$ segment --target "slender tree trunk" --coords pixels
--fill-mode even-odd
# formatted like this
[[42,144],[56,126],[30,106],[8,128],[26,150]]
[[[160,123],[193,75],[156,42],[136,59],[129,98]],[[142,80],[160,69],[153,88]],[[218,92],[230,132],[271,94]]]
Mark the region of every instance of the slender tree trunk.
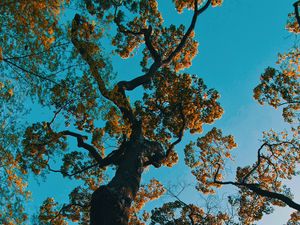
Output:
[[105,186],[100,186],[92,195],[90,215],[90,225],[124,225],[128,224],[129,211],[131,204],[134,200],[140,185],[141,176],[144,168],[143,165],[143,153],[147,145],[145,145],[145,141],[136,139],[137,140],[131,140],[120,146],[125,153],[119,164],[115,175],[111,181]]

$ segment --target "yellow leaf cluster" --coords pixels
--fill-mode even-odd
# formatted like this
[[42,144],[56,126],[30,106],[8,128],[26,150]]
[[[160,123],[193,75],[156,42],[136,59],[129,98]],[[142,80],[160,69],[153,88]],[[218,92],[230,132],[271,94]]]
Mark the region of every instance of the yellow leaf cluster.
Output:
[[59,212],[58,204],[59,203],[55,202],[54,198],[47,198],[43,203],[43,204],[40,208],[39,216],[39,220],[44,223],[48,223],[51,222],[51,224],[56,225],[65,225],[69,224],[65,221],[65,216],[64,216],[60,213]]
[[222,171],[225,166],[226,158],[231,159],[231,155],[230,151],[237,146],[232,135],[224,136],[223,135],[221,130],[214,128],[202,137],[197,139],[197,151],[193,148],[194,143],[189,144],[185,148],[185,161],[187,165],[193,169],[192,173],[196,178],[198,182],[197,187],[198,190],[205,194],[209,194],[214,193],[214,189],[211,187],[220,187],[220,185],[213,182],[215,180],[221,181],[223,176],[222,175]]
[[269,208],[266,198],[260,196],[252,193],[250,191],[244,190],[243,189],[240,201],[240,205],[238,213],[239,217],[240,216],[242,224],[249,225],[253,224],[256,221],[260,220],[262,217],[265,211]]
[[[138,32],[142,30],[147,28],[147,24],[150,24],[153,28],[160,27],[163,21],[162,17],[158,9],[158,5],[157,0],[142,0],[137,3],[138,5],[138,10],[137,15],[130,21],[125,24],[127,25],[119,24],[119,29],[125,30],[129,30],[134,32]],[[144,41],[142,35],[134,35],[130,33],[122,32],[118,29],[118,32],[112,40],[112,44],[117,47],[116,51],[123,59],[133,56],[134,50],[138,48]],[[120,11],[120,13],[124,13],[125,9],[124,11]]]
[[[176,8],[179,13],[183,13],[182,12],[185,8],[190,9],[194,9],[194,2],[196,1],[192,0],[173,0],[174,3]],[[201,3],[206,2],[202,0],[198,0],[198,5],[203,4]]]
[[290,218],[288,222],[288,224],[295,225],[299,224],[300,220],[300,213],[298,210],[297,212],[293,212],[290,216]]
[[290,32],[292,33],[299,34],[300,32],[300,28],[295,16],[295,13],[289,13],[288,16],[288,21],[286,25],[286,29]]
[[[179,13],[183,13],[182,12],[185,8],[190,9],[194,9],[194,0],[173,0],[174,3],[176,8]],[[222,5],[223,1],[224,0],[212,0],[211,3],[212,6],[214,7]],[[198,5],[202,5],[203,4],[207,2],[204,0],[198,0]]]
[[3,51],[1,45],[0,48],[0,63],[3,59]]
[[147,202],[155,200],[161,197],[166,191],[162,184],[157,180],[155,179],[151,179],[149,184],[141,186],[137,194],[133,204],[130,210],[131,214],[134,213],[136,214],[137,213],[142,209]]
[[211,3],[213,7],[220,6],[222,5],[223,1],[224,0],[212,0],[212,2]]
[[[165,143],[171,138],[171,134],[178,136],[183,126],[183,130],[188,130],[192,133],[198,133],[202,132],[202,125],[206,123],[211,123],[222,116],[223,110],[218,102],[219,94],[213,90],[207,90],[202,80],[194,76],[187,74],[177,74],[166,68],[165,68],[157,74],[154,80],[154,91],[144,95],[144,108],[139,109],[143,120],[143,126],[145,134],[148,138],[159,140]],[[163,124],[163,129],[156,130],[156,128]],[[161,115],[158,117],[155,115]]]

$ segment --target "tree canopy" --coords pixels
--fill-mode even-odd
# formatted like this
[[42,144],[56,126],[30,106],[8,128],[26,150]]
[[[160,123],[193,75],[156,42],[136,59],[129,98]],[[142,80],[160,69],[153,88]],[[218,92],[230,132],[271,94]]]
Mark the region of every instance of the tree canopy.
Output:
[[[227,169],[234,159],[232,152],[237,146],[234,136],[225,132],[219,127],[207,126],[222,118],[224,111],[219,101],[220,95],[218,91],[207,86],[201,76],[187,72],[198,53],[198,47],[196,27],[199,19],[205,13],[213,13],[207,9],[222,6],[223,0],[174,0],[164,4],[176,9],[177,13],[191,15],[189,23],[177,25],[165,23],[158,0],[86,0],[82,1],[58,0],[49,1],[41,0],[24,1],[4,0],[0,3],[0,92],[1,113],[0,124],[0,223],[5,225],[24,224],[66,224],[71,223],[98,225],[187,224],[253,224],[274,211],[274,206],[289,207],[294,210],[286,224],[291,225],[300,224],[300,203],[293,200],[293,194],[285,183],[299,174],[300,150],[299,136],[300,126],[299,48],[297,41],[288,52],[279,54],[277,65],[267,65],[261,76],[257,75],[258,86],[253,87],[253,97],[259,103],[282,109],[282,116],[289,129],[278,131],[271,130],[263,133],[260,147],[256,150],[257,160],[251,165],[237,167],[232,175],[228,175]],[[195,178],[197,193],[202,196],[214,196],[229,185],[236,187],[222,202],[213,207],[205,207],[184,200],[169,187],[154,177],[147,183],[141,181],[144,171],[176,166],[180,159]],[[52,195],[45,199],[37,212],[26,212],[26,205],[30,198],[30,190],[27,186],[32,176],[47,179],[48,173],[60,173],[64,178],[73,180],[74,188],[66,198],[66,202],[59,202]],[[135,59],[135,63],[140,65],[140,74],[116,74],[113,65],[112,56],[128,61]],[[287,31],[296,36],[299,32],[300,22],[299,12],[300,2],[292,4],[286,27]],[[47,110],[46,119],[31,123],[23,119],[32,114],[30,107],[37,104],[40,111]],[[156,204],[152,209],[144,208],[145,204],[165,195],[171,196],[171,201]],[[183,142],[184,135],[195,134],[193,141]]]

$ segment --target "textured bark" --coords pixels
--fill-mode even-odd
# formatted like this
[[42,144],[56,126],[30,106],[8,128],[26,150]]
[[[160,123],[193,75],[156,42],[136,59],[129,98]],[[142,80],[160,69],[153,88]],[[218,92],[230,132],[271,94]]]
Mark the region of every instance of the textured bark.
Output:
[[129,211],[131,204],[134,200],[140,185],[141,176],[145,166],[152,164],[156,167],[159,167],[164,156],[164,151],[160,144],[146,140],[142,138],[132,138],[131,140],[121,145],[120,150],[124,151],[124,155],[120,161],[114,177],[108,184],[100,187],[93,193],[91,202],[90,221],[91,219],[90,225],[128,225]]

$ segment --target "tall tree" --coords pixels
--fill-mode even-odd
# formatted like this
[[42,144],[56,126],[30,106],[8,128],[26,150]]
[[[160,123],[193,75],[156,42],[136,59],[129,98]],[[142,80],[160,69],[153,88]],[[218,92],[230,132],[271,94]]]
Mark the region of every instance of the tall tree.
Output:
[[[194,30],[201,15],[211,6],[220,6],[223,0],[172,0],[179,14],[188,8],[192,13],[188,26],[165,25],[156,0],[115,0],[55,1],[35,0],[30,2],[5,0],[0,5],[0,28],[4,35],[0,37],[0,65],[5,74],[0,81],[0,100],[5,109],[2,122],[0,148],[1,177],[8,186],[0,186],[4,212],[0,216],[2,224],[20,224],[27,219],[20,204],[27,195],[24,182],[28,171],[40,176],[50,172],[60,173],[65,177],[78,179],[83,183],[69,194],[69,203],[60,206],[52,197],[45,200],[36,219],[37,224],[65,224],[70,221],[93,225],[142,224],[149,219],[151,224],[234,224],[237,220],[227,212],[210,213],[193,204],[189,204],[177,199],[140,216],[139,212],[145,203],[163,195],[167,191],[158,180],[152,179],[149,184],[141,184],[141,177],[146,167],[153,166],[158,168],[164,165],[170,167],[177,163],[178,157],[175,147],[181,142],[185,132],[201,133],[203,124],[211,124],[222,116],[223,110],[218,102],[219,94],[215,89],[208,89],[201,78],[181,71],[191,66],[193,58],[197,55],[197,43]],[[286,204],[299,211],[299,205],[293,201],[289,193],[280,180],[289,178],[296,174],[296,168],[299,163],[299,150],[298,131],[294,128],[295,136],[289,139],[285,132],[279,136],[273,132],[264,134],[264,143],[258,151],[258,159],[255,165],[237,169],[237,182],[222,181],[226,161],[231,160],[231,150],[237,146],[232,135],[224,135],[220,129],[214,128],[205,135],[185,147],[185,162],[191,169],[197,180],[197,190],[205,194],[214,192],[223,185],[232,184],[240,188],[239,197],[229,197],[229,203],[239,211],[239,220],[244,224],[251,224],[270,211],[270,204]],[[299,119],[297,112],[299,108],[298,56],[296,52],[281,56],[282,71],[268,68],[262,78],[261,84],[255,88],[255,97],[260,103],[267,102],[275,107],[287,105],[284,116],[289,123]],[[109,54],[114,53],[125,59],[132,57],[141,47],[142,58],[140,62],[142,74],[134,76],[131,80],[116,80],[114,74]],[[49,120],[30,124],[25,130],[23,124],[15,124],[12,115],[21,117],[27,110],[25,103],[32,100],[54,111]],[[108,168],[114,168],[115,172],[111,179],[105,183]],[[140,90],[141,98],[135,101],[130,92]],[[61,162],[61,169],[53,169],[54,160]],[[78,150],[71,150],[70,142],[77,143]],[[104,43],[109,40],[112,45],[107,49]],[[18,193],[20,197],[10,198],[13,192]],[[253,207],[253,211],[246,211],[247,207]],[[116,150],[109,150],[113,144]],[[9,119],[11,126],[6,126]],[[293,63],[285,64],[286,60]]]

